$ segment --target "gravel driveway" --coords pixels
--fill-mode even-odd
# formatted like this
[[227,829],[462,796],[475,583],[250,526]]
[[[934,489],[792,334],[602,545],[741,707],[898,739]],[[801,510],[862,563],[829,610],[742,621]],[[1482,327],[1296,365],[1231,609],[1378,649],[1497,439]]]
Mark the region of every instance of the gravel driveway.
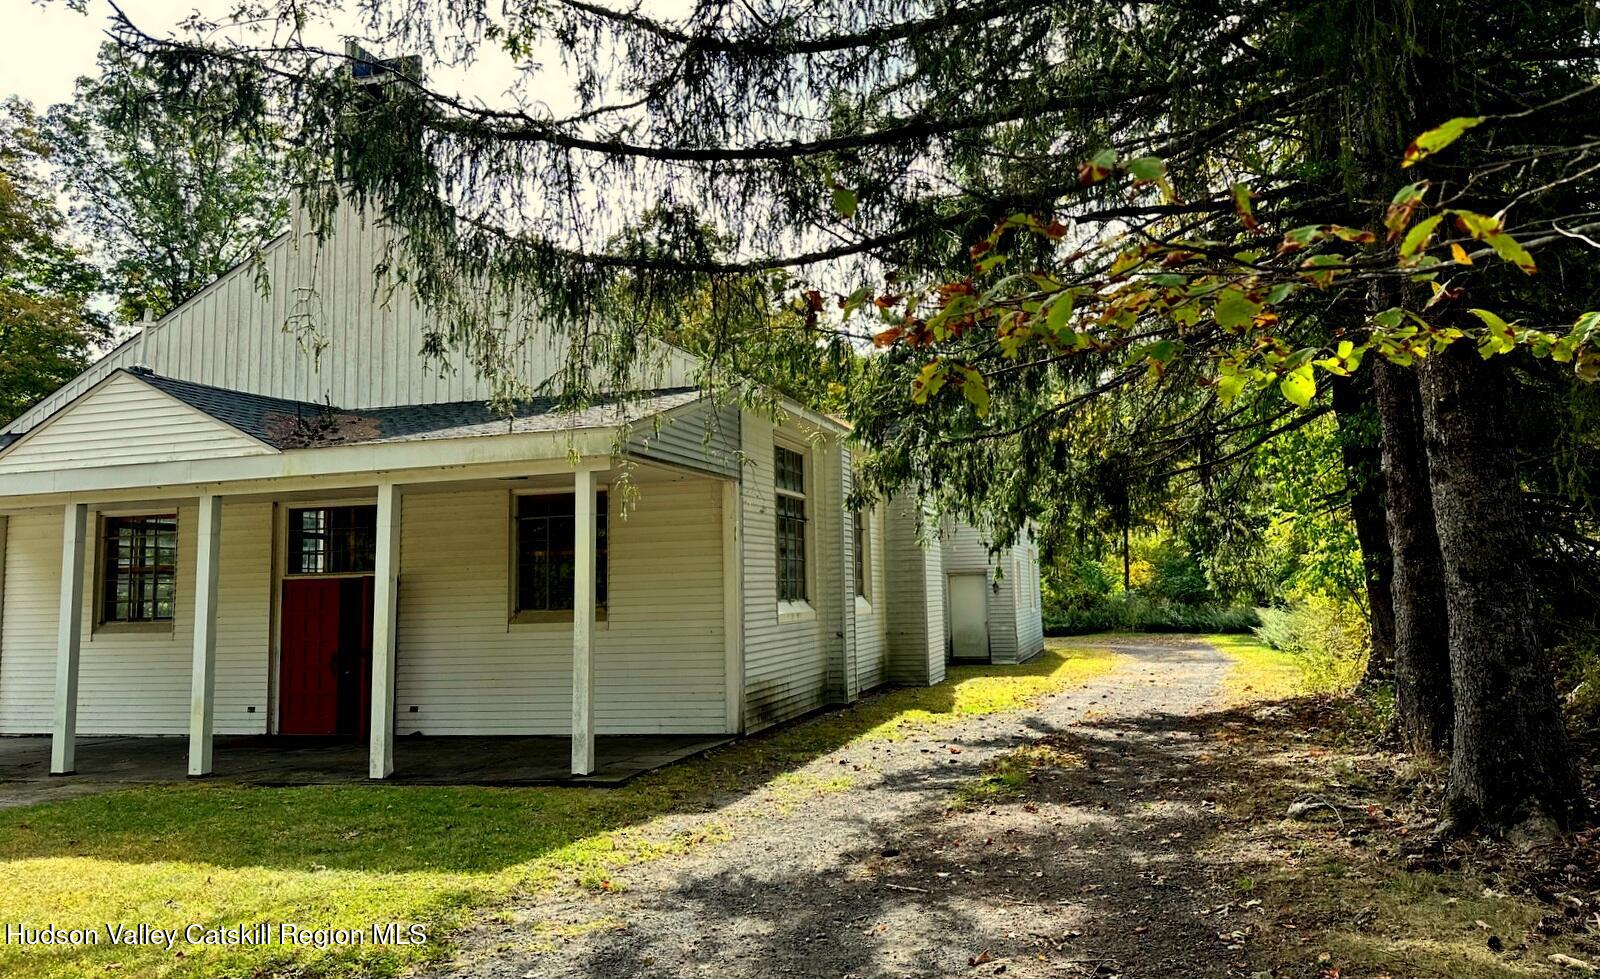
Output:
[[[548,895],[465,937],[462,955],[439,973],[451,977],[886,977],[974,975],[1228,975],[1215,927],[1191,913],[1203,898],[1191,892],[1216,881],[1183,880],[1201,869],[1174,865],[1173,840],[1203,836],[1208,812],[1202,786],[1187,786],[1185,756],[1198,749],[1184,719],[1215,702],[1229,660],[1198,639],[1143,639],[1111,646],[1128,657],[1126,664],[1088,685],[1053,696],[1025,713],[983,717],[938,730],[939,739],[859,744],[814,760],[801,777],[818,783],[848,772],[849,788],[808,794],[786,806],[761,793],[706,814],[677,817],[677,829],[692,829],[697,821],[738,821],[733,840],[634,867],[619,878],[622,893],[598,897],[591,892]],[[1045,741],[1069,746],[1082,771],[1044,776],[1052,783],[1033,802],[950,809],[951,794],[1000,754]],[[1155,940],[1141,914],[1162,920]]]

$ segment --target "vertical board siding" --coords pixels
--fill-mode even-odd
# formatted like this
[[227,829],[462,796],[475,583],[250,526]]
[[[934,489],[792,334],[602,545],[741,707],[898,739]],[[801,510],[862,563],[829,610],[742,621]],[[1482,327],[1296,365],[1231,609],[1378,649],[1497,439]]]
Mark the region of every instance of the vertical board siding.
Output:
[[[572,631],[566,623],[510,624],[511,498],[509,490],[407,495],[403,506],[397,668],[397,734],[564,734],[570,732]],[[598,733],[710,733],[725,728],[722,558],[720,488],[715,480],[688,478],[681,481],[642,484],[636,506],[623,519],[617,493],[608,496],[608,617],[595,631],[595,714]]]
[[[4,428],[10,432],[28,431],[118,367],[142,364],[163,375],[252,393],[357,408],[489,399],[493,393],[465,351],[453,350],[440,362],[423,362],[424,337],[435,327],[404,284],[374,272],[386,260],[386,231],[347,206],[338,215],[334,235],[319,243],[301,213],[291,230],[264,250],[261,269],[269,292],[262,294],[253,262],[232,270],[161,321],[146,335],[126,342]],[[567,339],[553,323],[511,323],[501,318],[500,331],[513,340],[512,365],[520,381],[538,386],[559,371],[566,357]],[[643,356],[630,382],[640,388],[693,384],[697,371],[693,357],[658,343]]]
[[94,468],[114,464],[156,463],[216,457],[271,454],[274,450],[124,373],[112,378],[42,430],[25,439],[0,458],[0,474]]
[[[179,539],[178,592],[172,631],[147,634],[93,631],[99,548],[97,533],[86,549],[85,617],[80,675],[78,732],[85,735],[172,735],[188,733],[195,559],[194,506],[178,507]],[[62,519],[59,514],[28,513],[10,517],[4,614],[0,621],[0,734],[48,732],[54,689],[56,621],[59,591]],[[269,660],[271,504],[262,503],[224,505],[219,590],[215,731],[221,734],[265,733]]]
[[[788,622],[779,621],[776,574],[776,524],[774,508],[774,444],[778,429],[769,418],[746,412],[740,425],[745,459],[741,491],[743,501],[745,617],[745,731],[753,732],[821,707],[825,703],[828,664],[827,651],[821,637],[820,617]],[[790,421],[781,430],[794,441],[808,446],[807,463],[815,486],[817,447],[806,441],[799,427]],[[839,569],[831,571],[819,562],[812,572],[816,587],[828,587],[837,580]],[[819,502],[813,493],[808,500],[808,515],[814,516]]]

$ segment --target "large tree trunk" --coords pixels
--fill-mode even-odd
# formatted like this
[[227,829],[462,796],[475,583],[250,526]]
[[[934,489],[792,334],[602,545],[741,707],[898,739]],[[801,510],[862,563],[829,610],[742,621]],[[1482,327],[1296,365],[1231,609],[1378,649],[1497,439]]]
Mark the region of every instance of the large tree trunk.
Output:
[[1370,650],[1365,679],[1370,682],[1386,679],[1393,673],[1395,628],[1392,591],[1392,563],[1386,521],[1380,439],[1370,374],[1362,373],[1346,378],[1335,378],[1332,384],[1332,401],[1338,423],[1341,453],[1349,489],[1349,508],[1362,556],[1370,639]]
[[1453,716],[1448,625],[1441,551],[1436,532],[1417,379],[1413,371],[1375,358],[1372,366],[1374,394],[1381,423],[1381,451],[1385,490],[1387,535],[1392,557],[1392,591],[1394,618],[1394,677],[1396,689],[1396,726],[1403,741],[1416,754],[1443,751],[1450,743]]
[[1567,826],[1583,813],[1583,803],[1547,658],[1535,630],[1536,597],[1529,580],[1530,542],[1523,518],[1516,467],[1505,419],[1508,410],[1503,361],[1484,362],[1469,343],[1457,343],[1425,361],[1419,371],[1433,507],[1444,564],[1455,707],[1452,755],[1447,790],[1446,818],[1458,828],[1501,829],[1542,813]]

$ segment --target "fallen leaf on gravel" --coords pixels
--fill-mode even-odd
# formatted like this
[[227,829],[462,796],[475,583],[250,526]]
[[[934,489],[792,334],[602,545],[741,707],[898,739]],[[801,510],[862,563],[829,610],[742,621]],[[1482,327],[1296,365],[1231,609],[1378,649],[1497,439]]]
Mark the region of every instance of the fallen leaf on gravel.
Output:
[[976,966],[990,962],[993,958],[989,950],[985,949],[976,956],[969,957],[968,962],[969,966]]

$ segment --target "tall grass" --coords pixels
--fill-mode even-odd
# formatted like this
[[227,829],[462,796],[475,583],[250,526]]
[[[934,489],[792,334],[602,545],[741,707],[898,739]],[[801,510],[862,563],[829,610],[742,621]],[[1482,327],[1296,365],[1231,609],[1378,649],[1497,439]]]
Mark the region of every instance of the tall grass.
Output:
[[1265,608],[1258,610],[1259,624],[1253,630],[1259,640],[1273,649],[1292,654],[1294,663],[1302,671],[1306,693],[1341,693],[1351,691],[1363,677],[1370,652],[1368,627],[1362,610],[1352,603],[1314,594],[1285,608]]

